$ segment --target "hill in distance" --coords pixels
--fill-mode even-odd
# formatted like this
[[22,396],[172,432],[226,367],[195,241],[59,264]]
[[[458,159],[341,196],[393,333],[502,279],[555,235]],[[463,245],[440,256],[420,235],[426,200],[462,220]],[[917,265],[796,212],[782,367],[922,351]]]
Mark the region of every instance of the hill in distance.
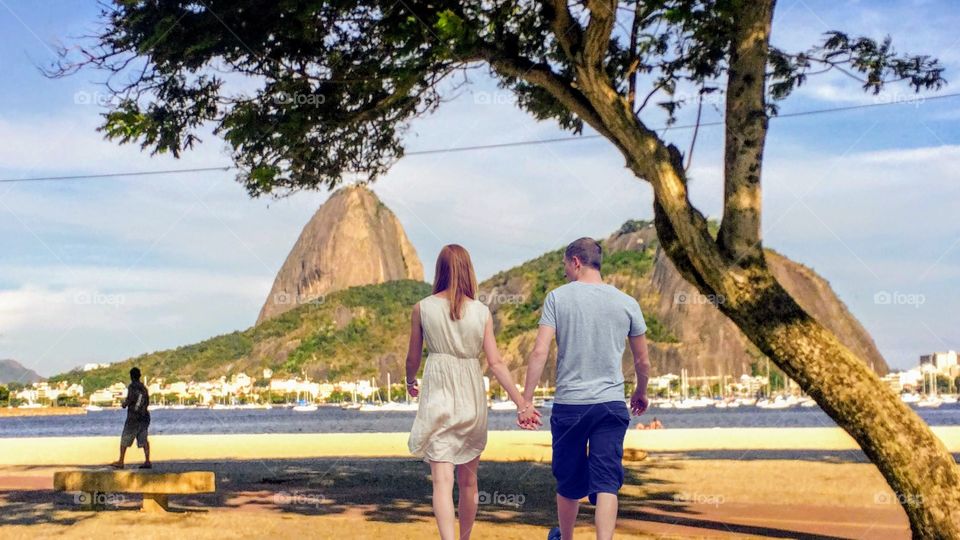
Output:
[[[142,355],[95,371],[65,373],[50,380],[82,381],[90,391],[127,379],[127,370],[137,364],[150,379],[201,381],[242,372],[257,378],[265,367],[273,370],[275,377],[305,375],[316,380],[351,380],[375,377],[384,384],[388,372],[397,382],[403,373],[411,307],[430,292],[430,284],[415,280],[400,280],[354,287],[324,295],[320,301],[301,304],[245,330],[211,338],[196,344]],[[681,278],[661,250],[651,223],[633,220],[605,240],[604,279],[639,300],[646,319],[653,374],[677,373],[685,367],[692,376],[751,373],[751,365],[765,358],[711,302],[698,301],[699,293]],[[491,307],[499,346],[515,377],[522,379],[526,357],[532,348],[541,306],[548,291],[564,283],[561,248],[491,277],[480,284],[480,299]],[[766,256],[777,277],[802,306],[814,314],[848,346],[882,375],[888,368],[870,336],[817,273],[770,250]],[[555,374],[555,358],[552,353],[543,380],[549,380]],[[632,362],[624,355],[624,370],[632,380]]]
[[292,309],[301,303],[315,301],[332,292],[355,286],[381,283],[401,279],[424,280],[423,267],[400,222],[369,188],[360,184],[345,187],[334,192],[307,223],[277,275],[271,290],[257,319],[259,323]]
[[34,371],[11,359],[0,360],[0,384],[19,383],[27,385],[44,380],[44,378]]

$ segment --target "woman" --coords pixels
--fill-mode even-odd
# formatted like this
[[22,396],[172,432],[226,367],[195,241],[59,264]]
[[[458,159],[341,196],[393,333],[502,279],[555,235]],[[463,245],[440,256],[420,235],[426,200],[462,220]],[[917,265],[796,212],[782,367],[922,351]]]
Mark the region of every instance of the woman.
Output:
[[[460,539],[468,539],[476,516],[478,497],[477,472],[479,458],[487,441],[487,397],[479,361],[481,348],[485,355],[491,371],[518,407],[518,415],[532,408],[532,404],[524,402],[497,350],[491,314],[486,305],[476,299],[476,278],[468,252],[458,244],[444,246],[438,257],[432,294],[414,306],[411,319],[411,333],[406,364],[407,390],[413,397],[420,396],[418,412],[408,442],[410,452],[430,464],[433,483],[433,508],[442,540],[455,540],[455,516],[452,498],[454,475],[459,486],[459,508]],[[424,339],[428,350],[421,392],[416,379],[421,363]]]

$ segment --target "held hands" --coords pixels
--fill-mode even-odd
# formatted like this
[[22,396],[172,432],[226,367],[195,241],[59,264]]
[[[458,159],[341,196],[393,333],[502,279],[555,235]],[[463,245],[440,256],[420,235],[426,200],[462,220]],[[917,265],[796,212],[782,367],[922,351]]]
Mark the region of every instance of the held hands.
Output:
[[644,390],[639,388],[637,388],[633,393],[630,400],[631,412],[635,415],[641,415],[646,411],[649,405],[649,401]]
[[521,428],[527,430],[536,430],[542,425],[541,414],[530,402],[525,402],[517,409],[517,425]]
[[406,386],[407,391],[411,397],[417,398],[419,394],[419,390],[418,381],[415,379],[413,382],[407,381]]

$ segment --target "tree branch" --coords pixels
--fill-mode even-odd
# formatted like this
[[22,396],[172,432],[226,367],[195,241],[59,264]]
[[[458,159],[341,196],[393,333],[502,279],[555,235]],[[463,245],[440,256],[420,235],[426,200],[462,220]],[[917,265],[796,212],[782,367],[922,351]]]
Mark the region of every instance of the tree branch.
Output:
[[578,54],[583,38],[583,30],[579,23],[573,18],[568,8],[566,0],[543,0],[541,3],[543,16],[551,23],[554,35],[567,57],[573,59]]
[[724,207],[718,242],[725,257],[738,266],[765,265],[761,242],[761,167],[768,122],[765,98],[765,78],[774,0],[733,2],[734,35],[730,45],[730,60],[726,93],[725,132]]
[[583,64],[593,69],[601,68],[608,49],[611,35],[616,19],[617,0],[587,0],[587,7],[590,12],[590,18],[584,34],[583,53]]

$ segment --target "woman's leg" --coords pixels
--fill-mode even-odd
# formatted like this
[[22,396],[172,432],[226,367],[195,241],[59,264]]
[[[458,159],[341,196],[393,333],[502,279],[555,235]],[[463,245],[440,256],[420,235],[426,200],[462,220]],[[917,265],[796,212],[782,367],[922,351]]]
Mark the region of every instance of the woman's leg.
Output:
[[455,517],[452,497],[454,478],[454,464],[447,462],[434,462],[430,462],[433,485],[433,493],[432,504],[440,535],[441,540],[455,540]]
[[459,489],[459,498],[458,509],[460,529],[460,540],[469,540],[476,516],[478,503],[478,472],[479,456],[468,463],[457,466],[457,482]]

